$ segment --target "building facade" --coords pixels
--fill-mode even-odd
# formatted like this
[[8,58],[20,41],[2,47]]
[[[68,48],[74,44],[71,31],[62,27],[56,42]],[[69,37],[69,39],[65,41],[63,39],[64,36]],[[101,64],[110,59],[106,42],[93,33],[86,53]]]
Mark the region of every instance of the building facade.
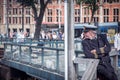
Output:
[[[8,32],[18,32],[22,30],[23,29],[28,32],[33,33],[34,33],[35,27],[35,23],[32,12],[32,9],[28,7],[23,9],[17,2],[16,4],[16,0],[0,0],[0,18],[0,33],[2,33],[6,34],[8,29]],[[55,1],[51,1],[48,5],[45,12],[42,24],[42,28],[47,28],[52,29],[56,28],[60,27],[59,28],[64,26],[64,2],[58,2],[62,0],[53,0]],[[120,22],[120,0],[113,0],[113,2],[111,3],[109,3],[109,0],[98,0],[98,3],[100,6],[97,12],[95,13],[94,18],[94,22],[100,22],[98,23],[107,22]],[[85,4],[78,4],[77,5],[76,0],[74,0],[74,22],[77,23],[89,23],[91,18],[91,12],[89,8],[88,7],[87,9]]]

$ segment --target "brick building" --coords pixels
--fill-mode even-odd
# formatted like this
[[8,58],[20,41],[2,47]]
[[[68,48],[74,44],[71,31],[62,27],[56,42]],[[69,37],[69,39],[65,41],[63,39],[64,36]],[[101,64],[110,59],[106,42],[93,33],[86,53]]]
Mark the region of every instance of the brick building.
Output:
[[[31,32],[29,33],[34,33],[35,27],[35,22],[32,16],[32,9],[30,8],[25,8],[24,11],[24,13],[21,6],[19,6],[19,4],[15,2],[16,0],[0,0],[0,29],[0,33],[4,33],[5,34],[7,30],[8,27],[9,31],[15,32],[19,32],[24,26],[24,31]],[[96,13],[94,17],[94,22],[101,22],[99,23],[106,22],[120,22],[120,0],[113,0],[113,2],[111,3],[109,3],[109,0],[98,0],[99,2],[97,3],[101,5]],[[59,5],[59,0],[55,0],[51,2],[50,2],[47,7],[44,15],[43,22],[43,28],[50,28],[48,29],[58,28],[60,22],[60,26],[64,27],[64,2],[60,2],[60,4]],[[91,13],[90,9],[86,8],[85,9],[86,5],[84,4],[80,5],[76,4],[76,0],[74,0],[74,19],[75,23],[86,23],[90,22],[91,14]],[[23,27],[22,22],[23,20],[24,25]],[[59,11],[60,9],[60,13],[59,15]],[[8,1],[8,3],[6,2]],[[60,20],[59,18],[60,16]]]

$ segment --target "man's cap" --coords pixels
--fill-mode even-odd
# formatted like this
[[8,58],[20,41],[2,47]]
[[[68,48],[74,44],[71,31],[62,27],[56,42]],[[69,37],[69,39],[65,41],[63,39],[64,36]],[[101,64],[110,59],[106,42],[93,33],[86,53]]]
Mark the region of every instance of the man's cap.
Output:
[[91,25],[84,25],[84,29],[83,32],[87,32],[91,30],[97,30],[97,26]]

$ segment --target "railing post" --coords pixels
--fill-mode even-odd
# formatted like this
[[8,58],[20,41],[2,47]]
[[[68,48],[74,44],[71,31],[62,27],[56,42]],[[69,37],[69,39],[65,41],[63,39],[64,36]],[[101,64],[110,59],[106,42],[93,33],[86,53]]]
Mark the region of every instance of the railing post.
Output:
[[2,35],[0,38],[0,43],[2,46]]
[[57,39],[56,42],[56,48],[58,48],[58,44],[59,44]]
[[11,59],[15,58],[13,56],[13,45],[11,43]]
[[54,42],[55,41],[51,40],[52,46],[53,49],[54,47]]
[[44,48],[42,48],[42,57],[41,55],[42,59],[42,65],[44,65]]
[[56,55],[56,70],[59,71],[59,50],[57,48]]
[[4,54],[4,59],[6,55],[6,50],[7,46],[6,48],[6,42],[4,45],[4,51],[5,49]]
[[21,51],[22,53],[21,49],[21,45],[19,45],[19,61],[21,61]]
[[32,51],[31,46],[29,46],[29,62],[31,65],[31,57]]

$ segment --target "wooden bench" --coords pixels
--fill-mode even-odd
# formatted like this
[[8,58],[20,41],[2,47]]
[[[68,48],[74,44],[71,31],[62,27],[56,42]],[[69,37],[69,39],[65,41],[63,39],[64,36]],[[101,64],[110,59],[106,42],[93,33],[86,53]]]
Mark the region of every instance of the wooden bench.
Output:
[[[86,68],[84,66],[85,69],[83,74],[80,79],[81,80],[96,80],[97,78],[97,66],[99,62],[99,60],[98,59],[94,59],[82,58],[75,58],[74,61],[74,63],[79,65],[82,64],[82,68],[85,64]],[[77,67],[76,71],[79,71],[79,67],[77,65],[76,69]]]

